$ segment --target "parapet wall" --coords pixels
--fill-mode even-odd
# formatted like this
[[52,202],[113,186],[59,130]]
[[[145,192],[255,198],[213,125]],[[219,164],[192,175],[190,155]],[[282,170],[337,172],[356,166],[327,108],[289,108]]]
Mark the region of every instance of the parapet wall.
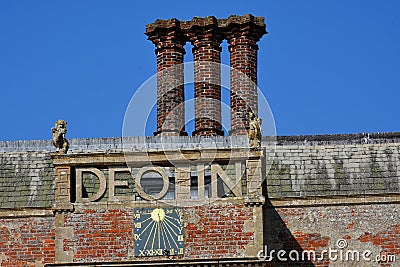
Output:
[[[304,197],[322,197],[379,194],[400,194],[400,133],[384,133],[384,134],[334,135],[283,137],[279,137],[275,140],[265,137],[263,141],[263,146],[266,150],[266,166],[270,168],[266,180],[268,197],[272,199]],[[0,189],[2,193],[0,197],[0,208],[17,208],[34,207],[51,208],[54,203],[54,172],[50,155],[55,149],[47,139],[38,141],[24,141],[0,142]],[[145,137],[113,138],[70,139],[70,154],[96,152],[104,153],[121,152],[123,148],[129,151],[190,149],[207,148],[234,148],[247,147],[248,142],[247,138],[238,136],[224,137]]]

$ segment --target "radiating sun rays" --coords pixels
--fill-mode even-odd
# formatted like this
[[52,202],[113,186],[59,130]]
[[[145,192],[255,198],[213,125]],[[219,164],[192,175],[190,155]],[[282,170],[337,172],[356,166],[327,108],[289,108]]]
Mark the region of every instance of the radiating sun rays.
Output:
[[138,256],[173,255],[183,254],[183,244],[184,240],[183,223],[183,210],[174,208],[165,209],[161,208],[157,208],[153,209],[143,209],[135,211],[135,252]]

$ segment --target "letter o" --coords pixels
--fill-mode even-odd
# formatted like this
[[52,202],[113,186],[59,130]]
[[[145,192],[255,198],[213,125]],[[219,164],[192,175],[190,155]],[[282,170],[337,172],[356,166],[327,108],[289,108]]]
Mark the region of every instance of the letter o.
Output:
[[[138,194],[143,198],[147,200],[158,200],[165,196],[168,190],[169,186],[169,178],[167,174],[163,168],[159,167],[149,166],[144,166],[146,167],[142,167],[136,175],[135,180],[135,187]],[[146,193],[143,189],[140,182],[144,174],[148,173],[149,172],[155,172],[159,173],[162,177],[163,181],[163,187],[162,189],[157,195],[153,196]]]

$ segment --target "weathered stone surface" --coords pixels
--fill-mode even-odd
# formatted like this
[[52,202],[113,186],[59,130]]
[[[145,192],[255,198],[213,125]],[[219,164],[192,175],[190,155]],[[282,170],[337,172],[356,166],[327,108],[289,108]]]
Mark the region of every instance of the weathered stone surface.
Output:
[[[266,165],[270,167],[267,177],[267,189],[269,198],[322,196],[339,195],[356,195],[390,193],[400,193],[400,160],[399,156],[400,142],[399,135],[395,133],[370,135],[370,144],[363,144],[360,135],[328,136],[324,138],[320,135],[314,138],[308,137],[308,143],[317,142],[330,142],[325,145],[298,145],[300,137],[293,137],[288,145],[272,147],[264,138],[263,147],[266,147]],[[2,193],[0,197],[0,208],[51,207],[54,203],[54,189],[55,171],[52,165],[50,154],[54,149],[49,141],[17,141],[13,142],[0,142],[0,189]],[[226,148],[248,147],[247,137],[163,137],[164,143],[157,137],[148,138],[140,137],[124,138],[128,151],[142,151],[148,149],[155,151],[166,149],[190,149],[202,147],[206,149],[208,142],[211,147]],[[70,139],[71,155],[86,153],[122,152],[123,147],[122,138],[105,138],[101,139]]]
[[353,195],[399,193],[400,191],[399,169],[400,163],[400,148],[399,143],[387,143],[385,144],[356,144],[352,145],[314,146],[277,146],[275,151],[271,153],[267,153],[267,163],[271,162],[271,167],[266,179],[267,180],[268,196],[271,198],[294,197],[326,196],[341,195]]
[[54,171],[51,159],[50,154],[46,152],[11,152],[7,153],[3,152],[0,156],[0,208],[15,208],[38,207],[50,207],[54,202]]

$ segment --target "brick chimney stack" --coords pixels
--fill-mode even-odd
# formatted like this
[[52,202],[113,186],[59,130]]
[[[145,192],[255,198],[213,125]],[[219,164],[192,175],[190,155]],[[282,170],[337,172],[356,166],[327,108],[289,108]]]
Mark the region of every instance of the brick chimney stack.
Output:
[[184,70],[182,65],[185,53],[184,46],[186,41],[182,38],[180,26],[180,22],[176,19],[171,19],[167,20],[158,20],[152,24],[146,26],[146,33],[149,39],[155,44],[156,48],[155,52],[157,57],[157,131],[153,134],[158,135],[186,135],[184,123]]
[[220,65],[215,63],[220,63],[220,54],[222,50],[220,45],[223,38],[218,28],[218,21],[214,16],[203,18],[195,18],[188,23],[187,31],[190,36],[190,40],[193,46],[194,68],[194,78],[195,82],[194,86],[195,106],[195,130],[191,135],[198,136],[207,136],[224,135],[222,128],[221,107],[220,67]]
[[[195,89],[195,131],[191,134],[201,136],[208,136],[223,135],[221,113],[220,67],[216,64],[220,63],[221,43],[225,38],[229,43],[230,61],[232,69],[230,76],[231,126],[230,135],[246,135],[248,128],[248,112],[252,111],[257,117],[258,111],[257,78],[257,53],[258,47],[257,43],[266,32],[264,18],[250,15],[239,16],[233,15],[226,19],[217,19],[212,16],[204,18],[195,17],[190,21],[180,21],[176,19],[164,20],[158,20],[154,23],[146,26],[146,35],[156,46],[158,75],[157,94],[157,131],[154,135],[186,135],[184,124],[184,90],[183,83],[184,75],[183,64],[184,48],[185,42],[190,41],[193,46]],[[167,69],[172,66],[176,67],[171,70]],[[246,76],[250,79],[242,79]]]
[[[264,34],[266,33],[264,19],[259,17],[254,17],[251,15],[243,16],[229,16],[226,32],[226,38],[229,44],[230,60],[230,67],[236,71],[231,71],[230,80],[230,92],[231,126],[230,135],[243,135],[247,134],[248,124],[248,114],[250,110],[258,117],[258,104],[257,81],[257,55],[258,47],[257,43]],[[249,77],[252,83],[247,80],[242,80],[240,72]]]

